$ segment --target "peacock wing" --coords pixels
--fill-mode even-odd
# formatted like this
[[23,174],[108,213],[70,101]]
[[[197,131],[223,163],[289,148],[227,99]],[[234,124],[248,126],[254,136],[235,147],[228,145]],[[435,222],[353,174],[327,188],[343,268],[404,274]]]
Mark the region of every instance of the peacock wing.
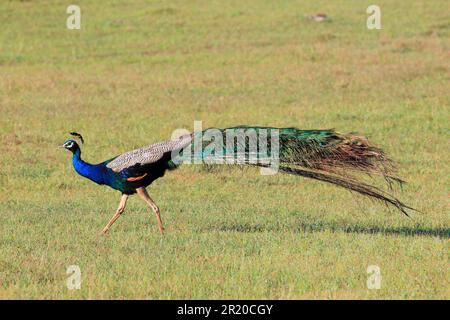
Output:
[[132,150],[118,156],[108,163],[107,167],[117,173],[125,172],[127,177],[136,176],[142,173],[146,168],[162,159],[165,155],[169,154],[173,151],[179,150],[190,144],[192,140],[192,135],[184,135],[177,139],[155,143],[138,149]]

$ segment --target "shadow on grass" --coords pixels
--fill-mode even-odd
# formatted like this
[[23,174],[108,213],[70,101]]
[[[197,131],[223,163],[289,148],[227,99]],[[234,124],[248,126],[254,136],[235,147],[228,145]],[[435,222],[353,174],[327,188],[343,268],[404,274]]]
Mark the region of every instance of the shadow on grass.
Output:
[[277,225],[247,224],[248,223],[236,224],[226,224],[211,226],[208,230],[223,231],[248,232],[270,232],[277,231],[277,232],[289,230],[300,233],[309,233],[326,231],[350,233],[369,234],[399,235],[402,236],[421,236],[445,238],[450,238],[450,229],[446,228],[440,228],[412,227],[387,227],[369,226],[347,225],[341,225],[324,222],[314,222],[310,223],[306,222],[301,222],[301,223],[291,227],[287,226]]

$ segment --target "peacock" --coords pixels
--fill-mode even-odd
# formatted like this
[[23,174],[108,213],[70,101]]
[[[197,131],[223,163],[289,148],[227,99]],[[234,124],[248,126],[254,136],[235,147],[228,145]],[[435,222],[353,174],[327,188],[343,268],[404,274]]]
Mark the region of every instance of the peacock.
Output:
[[359,178],[363,174],[382,177],[391,189],[393,185],[405,183],[396,174],[395,165],[381,149],[371,144],[367,138],[354,133],[342,134],[333,129],[321,130],[304,130],[296,128],[257,127],[253,126],[237,126],[228,128],[215,128],[183,134],[170,140],[156,143],[121,154],[98,164],[91,164],[82,160],[80,146],[74,138],[84,143],[82,135],[76,132],[69,133],[75,137],[65,141],[62,147],[72,152],[73,167],[78,174],[100,185],[106,185],[121,192],[122,196],[117,210],[102,231],[105,235],[124,211],[130,195],[137,194],[152,210],[156,216],[159,230],[162,234],[164,230],[159,208],[147,192],[146,187],[169,171],[177,168],[183,163],[189,162],[207,165],[216,165],[221,164],[243,166],[255,166],[272,173],[280,172],[326,182],[380,201],[397,209],[408,216],[407,210],[415,210],[384,190]]

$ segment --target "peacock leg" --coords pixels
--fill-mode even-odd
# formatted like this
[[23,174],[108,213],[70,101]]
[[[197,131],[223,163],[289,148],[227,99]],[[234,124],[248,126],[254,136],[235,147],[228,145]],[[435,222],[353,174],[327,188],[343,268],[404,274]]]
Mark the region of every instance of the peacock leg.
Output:
[[144,187],[143,187],[136,189],[138,195],[151,207],[154,212],[156,216],[160,232],[163,234],[164,230],[158,206],[155,203],[151,198],[148,193]]
[[124,211],[128,197],[128,195],[124,194],[123,194],[121,198],[119,206],[116,212],[112,218],[105,227],[102,232],[102,234],[106,234],[114,223],[120,216]]

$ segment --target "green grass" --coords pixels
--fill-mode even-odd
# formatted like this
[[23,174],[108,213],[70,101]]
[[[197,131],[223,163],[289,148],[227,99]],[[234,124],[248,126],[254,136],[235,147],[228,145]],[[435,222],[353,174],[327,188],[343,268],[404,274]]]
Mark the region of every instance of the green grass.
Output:
[[[241,1],[109,1],[78,1],[82,11],[82,30],[65,29],[67,1],[2,1],[0,5],[0,193],[0,298],[277,298],[449,299],[449,117],[449,22],[448,1],[376,1],[382,11],[382,30],[366,30],[366,9],[373,1],[255,1],[243,5]],[[87,141],[82,151],[85,159],[95,163],[130,149],[168,138],[174,129],[185,128],[192,130],[193,120],[203,120],[205,127],[247,124],[310,128],[333,128],[366,134],[399,162],[401,176],[410,183],[397,196],[425,213],[413,213],[410,219],[379,204],[327,185],[290,176],[260,176],[257,171],[221,169],[210,171],[187,165],[155,182],[148,190],[160,206],[167,233],[163,238],[158,233],[155,219],[145,204],[133,196],[126,211],[106,237],[97,236],[117,207],[121,194],[75,175],[68,152],[56,148],[73,129],[82,133]],[[66,267],[78,264],[82,273],[81,291],[66,289]],[[368,265],[379,265],[383,281],[379,290],[367,290]],[[304,16],[325,11],[332,20],[316,24]]]

